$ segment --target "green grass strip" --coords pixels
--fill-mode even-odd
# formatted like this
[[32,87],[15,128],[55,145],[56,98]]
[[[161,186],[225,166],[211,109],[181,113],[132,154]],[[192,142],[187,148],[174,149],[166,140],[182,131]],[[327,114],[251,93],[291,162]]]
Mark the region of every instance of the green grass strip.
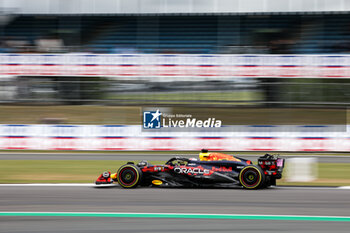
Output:
[[160,218],[183,219],[220,219],[243,220],[268,220],[291,221],[325,221],[346,222],[350,222],[350,217],[332,216],[309,216],[287,215],[248,215],[214,214],[195,214],[173,213],[107,213],[85,212],[0,212],[0,216],[14,216],[18,217],[21,216],[44,217],[103,217],[126,218]]

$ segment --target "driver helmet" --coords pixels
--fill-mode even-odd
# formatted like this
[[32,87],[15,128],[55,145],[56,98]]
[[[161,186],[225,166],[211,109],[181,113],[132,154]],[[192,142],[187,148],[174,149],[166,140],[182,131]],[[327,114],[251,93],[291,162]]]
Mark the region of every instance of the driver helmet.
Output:
[[200,161],[208,161],[210,153],[209,154],[207,149],[202,149],[200,155],[199,153],[199,157]]

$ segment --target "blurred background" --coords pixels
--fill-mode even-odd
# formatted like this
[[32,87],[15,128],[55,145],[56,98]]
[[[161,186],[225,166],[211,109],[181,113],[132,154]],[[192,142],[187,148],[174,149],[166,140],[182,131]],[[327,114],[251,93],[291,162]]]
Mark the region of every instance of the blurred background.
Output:
[[[348,53],[350,49],[350,16],[347,12],[350,5],[347,1],[289,1],[283,2],[270,0],[230,1],[163,1],[157,0],[135,1],[77,1],[37,0],[28,5],[20,0],[10,1],[2,0],[0,6],[0,46],[1,58],[0,101],[3,105],[2,112],[9,117],[1,119],[2,123],[39,123],[48,118],[54,118],[63,123],[139,124],[138,109],[134,111],[135,116],[126,121],[119,120],[107,111],[104,117],[94,117],[95,107],[85,106],[92,119],[72,119],[70,105],[121,106],[178,106],[196,108],[222,108],[231,114],[233,108],[298,108],[303,107],[343,109],[349,105],[350,101],[348,78],[350,74]],[[21,118],[22,105],[30,105],[36,116],[32,118],[29,111],[26,119]],[[119,113],[130,114],[132,108],[117,108]],[[64,110],[50,106],[64,105]],[[44,109],[42,105],[50,107]]]
[[141,107],[150,106],[171,108],[173,112],[198,114],[208,118],[213,112],[221,117],[225,125],[288,124],[309,125],[347,124],[347,107],[350,102],[349,86],[350,68],[350,58],[347,54],[350,48],[350,4],[346,1],[284,1],[264,0],[206,1],[135,0],[131,1],[97,0],[80,1],[36,0],[28,4],[21,0],[1,0],[0,5],[0,105],[1,111],[0,124],[110,124],[141,125]]
[[[0,232],[64,232],[181,232],[232,232],[232,227],[248,232],[269,232],[274,231],[307,232],[313,229],[318,232],[349,232],[350,144],[349,110],[350,98],[350,0],[24,0],[0,0]],[[256,164],[259,157],[267,153],[281,155],[286,161],[282,179],[277,180],[277,187],[256,192],[237,189],[160,189],[144,187],[126,190],[116,186],[97,188],[94,182],[103,171],[115,172],[127,162],[146,160],[151,164],[163,164],[170,158],[176,156],[198,158],[199,151],[203,148],[248,159]],[[222,121],[223,128],[179,128],[143,129],[143,111],[157,111],[164,113],[188,115],[202,121],[214,118]],[[119,219],[104,218],[108,212],[132,213]],[[217,219],[215,214],[234,214],[236,220],[222,216]],[[193,213],[206,214],[203,219]],[[172,213],[168,220],[163,212]],[[81,216],[95,216],[102,214],[85,220]]]
[[[348,221],[348,217],[319,217],[324,216],[349,216],[350,203],[348,190],[350,186],[350,133],[348,108],[350,101],[350,0],[0,0],[0,161],[1,211],[12,211],[2,215],[0,232],[51,232],[83,230],[87,232],[173,232],[232,232],[232,226],[248,232],[282,231],[307,232],[313,229],[318,232],[349,232],[348,222],[329,222],[334,221]],[[113,172],[128,161],[148,160],[151,164],[163,164],[172,156],[197,157],[202,148],[234,155],[254,161],[265,153],[280,153],[286,161],[283,177],[277,185],[292,186],[254,192],[239,190],[210,189],[200,190],[178,189],[161,190],[146,188],[131,190],[90,188],[98,176],[105,170]],[[143,129],[142,112],[152,110],[172,114],[189,114],[200,120],[211,118],[222,121],[223,127],[177,130],[166,128],[151,130]],[[90,218],[86,221],[76,215],[69,220],[63,213],[73,211],[145,213],[143,219],[126,218],[109,220],[101,218]],[[181,218],[186,215],[174,213],[237,214],[239,220],[201,219],[154,219],[146,213],[168,212]],[[13,211],[50,211],[47,216],[25,213],[25,217],[18,217]],[[62,217],[48,217],[52,211],[63,211]],[[254,218],[241,218],[241,214],[253,214]],[[256,214],[264,214],[261,219]],[[289,218],[279,218],[281,214]]]

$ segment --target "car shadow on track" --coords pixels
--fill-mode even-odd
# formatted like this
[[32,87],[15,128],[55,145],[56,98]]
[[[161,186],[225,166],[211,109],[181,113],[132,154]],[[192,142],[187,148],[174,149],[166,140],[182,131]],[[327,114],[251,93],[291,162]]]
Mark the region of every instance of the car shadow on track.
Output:
[[[221,189],[226,190],[230,189],[239,190],[249,190],[242,187],[236,186],[218,187],[163,187],[155,186],[149,185],[151,186],[140,186],[136,188],[132,188],[135,189],[177,189],[199,189],[203,190],[208,189]],[[93,186],[93,188],[98,189],[109,189],[116,188],[123,189],[122,187],[117,184],[110,184],[106,185],[97,185]],[[255,189],[258,190],[262,190],[277,189],[277,186],[272,186],[267,188],[261,189]]]

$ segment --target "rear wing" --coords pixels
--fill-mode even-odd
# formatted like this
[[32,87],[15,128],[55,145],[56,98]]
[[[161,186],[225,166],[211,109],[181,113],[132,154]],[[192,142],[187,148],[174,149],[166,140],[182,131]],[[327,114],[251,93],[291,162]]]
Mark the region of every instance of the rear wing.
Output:
[[281,158],[277,155],[266,154],[263,156],[258,158],[258,164],[262,169],[267,176],[273,176],[277,179],[280,179],[282,176],[282,174],[285,162],[285,159]]

